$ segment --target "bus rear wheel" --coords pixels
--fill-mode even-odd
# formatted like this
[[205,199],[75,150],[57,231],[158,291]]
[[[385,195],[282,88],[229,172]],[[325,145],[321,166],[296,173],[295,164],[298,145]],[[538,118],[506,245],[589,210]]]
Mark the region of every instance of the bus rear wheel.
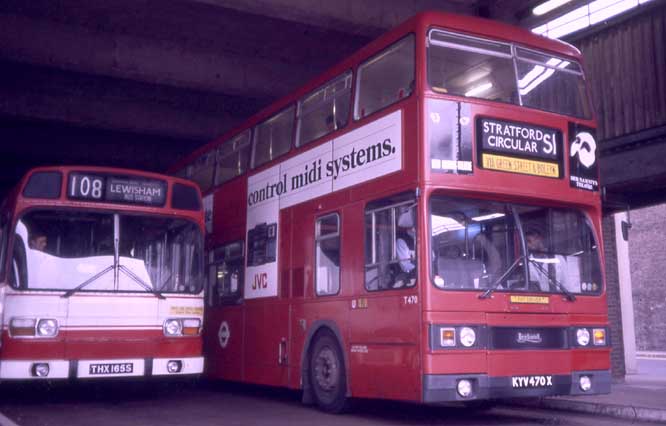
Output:
[[348,401],[346,397],[346,375],[344,362],[341,350],[334,336],[329,332],[322,332],[317,336],[312,348],[310,360],[310,381],[314,398],[319,408],[323,411],[331,413],[340,413],[345,411],[348,406]]

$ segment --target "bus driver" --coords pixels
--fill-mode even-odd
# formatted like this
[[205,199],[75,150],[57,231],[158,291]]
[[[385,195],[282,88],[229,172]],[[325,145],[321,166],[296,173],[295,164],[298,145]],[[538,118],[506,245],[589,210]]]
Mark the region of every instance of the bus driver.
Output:
[[415,256],[415,242],[416,238],[414,220],[413,207],[403,207],[400,211],[396,236],[396,252],[399,262],[400,271],[397,276],[393,287],[396,288],[402,287],[406,284],[412,286],[415,280],[415,266],[414,262]]

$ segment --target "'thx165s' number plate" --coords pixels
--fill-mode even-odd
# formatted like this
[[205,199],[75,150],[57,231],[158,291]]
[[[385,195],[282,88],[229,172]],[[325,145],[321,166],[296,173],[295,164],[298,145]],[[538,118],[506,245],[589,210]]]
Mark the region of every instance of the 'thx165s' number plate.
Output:
[[90,364],[89,369],[89,375],[104,375],[125,374],[129,374],[133,372],[133,363],[101,363],[99,364]]
[[545,387],[549,387],[553,386],[552,376],[513,376],[512,379],[512,388],[528,388]]

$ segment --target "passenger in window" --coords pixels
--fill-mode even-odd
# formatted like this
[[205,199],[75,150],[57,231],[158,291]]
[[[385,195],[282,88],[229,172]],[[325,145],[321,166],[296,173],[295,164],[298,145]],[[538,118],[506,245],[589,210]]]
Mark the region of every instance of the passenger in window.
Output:
[[416,275],[415,265],[414,261],[415,257],[415,242],[416,238],[413,208],[404,207],[399,210],[398,225],[396,235],[396,253],[398,258],[400,271],[397,275],[393,288],[399,288],[405,285],[411,286],[415,283]]
[[29,248],[33,250],[41,251],[45,251],[48,243],[48,239],[45,233],[40,230],[35,228],[32,232],[29,242]]
[[557,287],[556,280],[566,288],[570,287],[566,282],[567,277],[566,273],[567,267],[567,262],[564,256],[560,255],[552,255],[548,253],[543,234],[538,228],[530,228],[525,234],[526,242],[529,254],[529,267],[530,281],[537,283],[540,290],[545,291],[553,290]]
[[333,115],[328,115],[326,119],[327,134],[328,133],[329,133],[336,130],[341,128],[342,126],[341,122],[339,120],[335,120]]

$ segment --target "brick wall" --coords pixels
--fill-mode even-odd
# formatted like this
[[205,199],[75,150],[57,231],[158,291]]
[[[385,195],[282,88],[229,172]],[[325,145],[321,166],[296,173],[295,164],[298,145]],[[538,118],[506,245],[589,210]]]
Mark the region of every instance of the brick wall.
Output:
[[611,372],[613,377],[619,379],[624,377],[626,372],[624,360],[624,353],[621,312],[617,258],[615,239],[615,231],[614,218],[612,215],[603,217],[602,228],[604,243],[605,263],[606,277],[608,310],[610,329],[610,335],[612,344],[611,361]]
[[630,232],[629,245],[629,251],[634,309],[637,351],[666,351],[666,204],[661,205],[637,210],[631,212],[631,221],[633,226]]

